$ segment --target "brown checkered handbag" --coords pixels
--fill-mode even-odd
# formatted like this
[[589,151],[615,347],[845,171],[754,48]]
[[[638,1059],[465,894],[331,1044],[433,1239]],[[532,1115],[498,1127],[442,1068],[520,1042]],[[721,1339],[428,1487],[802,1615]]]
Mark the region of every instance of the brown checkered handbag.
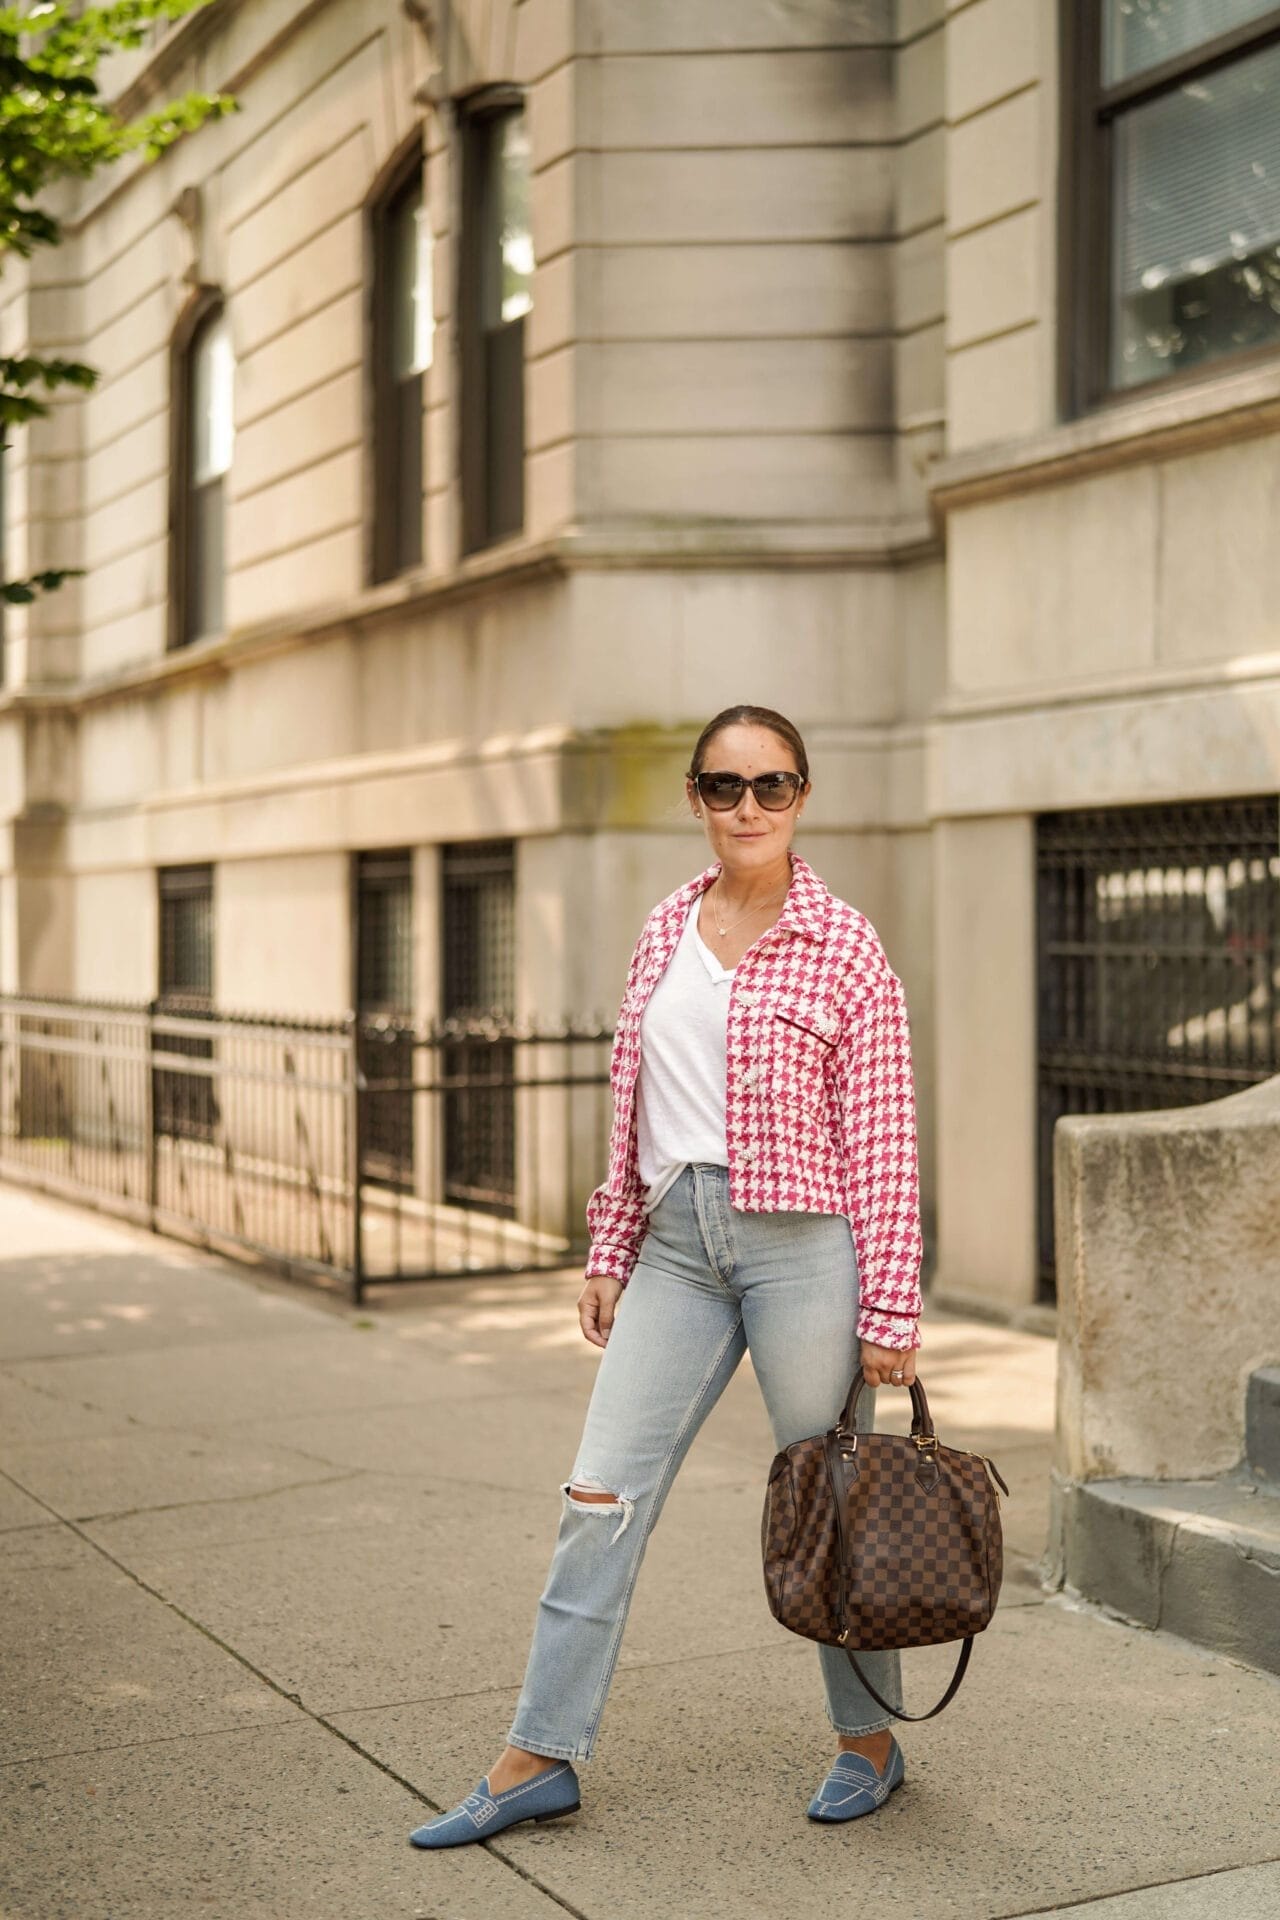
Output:
[[[826,1433],[798,1441],[776,1454],[770,1468],[762,1518],[764,1584],[772,1613],[787,1629],[812,1640],[843,1647],[856,1673],[883,1710],[902,1720],[925,1720],[945,1708],[962,1680],[975,1634],[990,1624],[1004,1571],[998,1495],[987,1472],[1007,1495],[1008,1488],[990,1458],[938,1443],[921,1381],[911,1382],[913,1416],[910,1436],[855,1430],[855,1412],[864,1377],[859,1366],[837,1425]],[[946,1693],[927,1714],[906,1714],[884,1700],[864,1675],[853,1651],[904,1649],[962,1638],[965,1642]]]

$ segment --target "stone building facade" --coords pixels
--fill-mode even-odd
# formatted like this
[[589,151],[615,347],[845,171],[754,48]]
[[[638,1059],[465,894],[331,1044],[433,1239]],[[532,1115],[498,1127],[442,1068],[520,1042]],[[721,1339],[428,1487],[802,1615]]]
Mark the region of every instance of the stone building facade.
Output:
[[[1148,72],[1189,54],[1158,39],[1156,67],[1093,71],[1080,32],[1119,45],[1137,1],[974,0],[220,0],[115,64],[120,102],[133,113],[193,86],[234,94],[240,108],[167,154],[61,190],[66,244],[0,278],[0,342],[75,353],[102,369],[99,386],[16,434],[6,461],[7,572],[71,564],[85,575],[6,620],[0,726],[0,988],[86,997],[201,992],[223,1007],[329,1014],[357,1003],[429,1015],[487,997],[528,1015],[613,1007],[645,909],[706,861],[680,781],[699,724],[734,699],[779,706],[806,732],[815,781],[799,845],[833,887],[868,912],[909,992],[921,1122],[923,1191],[938,1294],[1014,1312],[1045,1298],[1037,825],[1042,814],[1254,796],[1274,820],[1280,777],[1280,645],[1277,641],[1280,355],[1228,340],[1197,365],[1073,386],[1088,316],[1077,310],[1080,127],[1111,140]],[[1237,63],[1266,61],[1271,9],[1232,0],[1225,25]]]

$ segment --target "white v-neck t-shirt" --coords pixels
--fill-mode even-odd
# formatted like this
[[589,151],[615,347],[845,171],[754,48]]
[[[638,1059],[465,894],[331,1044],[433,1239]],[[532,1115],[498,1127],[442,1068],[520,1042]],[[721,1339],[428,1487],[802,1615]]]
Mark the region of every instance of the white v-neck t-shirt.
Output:
[[642,1206],[649,1213],[686,1165],[693,1163],[728,1165],[726,1130],[727,1023],[732,968],[725,969],[702,941],[697,925],[701,897],[695,896],[676,950],[645,1005],[640,1028],[641,1062],[637,1085],[637,1138],[639,1174],[647,1190]]

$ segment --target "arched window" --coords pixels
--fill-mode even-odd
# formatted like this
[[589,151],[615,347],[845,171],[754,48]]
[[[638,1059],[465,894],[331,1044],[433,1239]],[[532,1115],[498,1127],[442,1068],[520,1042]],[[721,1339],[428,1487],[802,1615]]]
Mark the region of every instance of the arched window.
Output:
[[223,631],[225,624],[225,480],[230,468],[233,442],[234,362],[228,317],[221,301],[210,301],[197,319],[180,359],[181,416],[175,449],[177,477],[175,527],[177,552],[173,581],[176,602],[172,643],[180,646]]
[[373,437],[373,509],[372,576],[375,581],[387,579],[421,562],[423,555],[423,420],[425,375],[432,362],[434,337],[432,243],[421,150],[416,146],[406,157],[372,212],[373,275],[372,356]]
[[530,202],[530,142],[522,94],[514,88],[493,88],[465,103],[463,114],[463,240],[460,266],[462,405],[461,465],[465,549],[470,552],[521,532],[524,524],[524,362],[526,318],[532,308],[534,257]]

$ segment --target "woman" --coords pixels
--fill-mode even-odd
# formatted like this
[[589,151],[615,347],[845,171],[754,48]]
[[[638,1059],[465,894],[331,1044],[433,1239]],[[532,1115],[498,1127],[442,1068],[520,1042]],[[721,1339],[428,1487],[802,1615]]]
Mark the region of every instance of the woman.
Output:
[[[685,787],[690,806],[703,823],[715,862],[651,911],[632,957],[612,1054],[614,1113],[608,1178],[587,1203],[591,1246],[578,1307],[583,1336],[603,1350],[572,1475],[562,1488],[562,1519],[508,1743],[479,1786],[456,1807],[411,1834],[414,1845],[435,1848],[483,1840],[519,1821],[552,1819],[579,1807],[576,1761],[590,1759],[644,1548],[673,1479],[702,1423],[749,1350],[778,1448],[832,1426],[847,1393],[858,1347],[865,1386],[911,1386],[918,1346],[920,1239],[914,1103],[904,994],[868,919],[832,893],[790,846],[810,788],[805,747],[794,725],[770,709],[741,704],[716,715],[698,739]],[[838,1756],[807,1809],[812,1820],[838,1823],[876,1811],[903,1778],[903,1755],[889,1724],[839,1648],[817,1647]],[[901,1706],[899,1653],[864,1653],[872,1684]],[[862,1392],[857,1415],[868,1431],[874,1422],[874,1392]]]

